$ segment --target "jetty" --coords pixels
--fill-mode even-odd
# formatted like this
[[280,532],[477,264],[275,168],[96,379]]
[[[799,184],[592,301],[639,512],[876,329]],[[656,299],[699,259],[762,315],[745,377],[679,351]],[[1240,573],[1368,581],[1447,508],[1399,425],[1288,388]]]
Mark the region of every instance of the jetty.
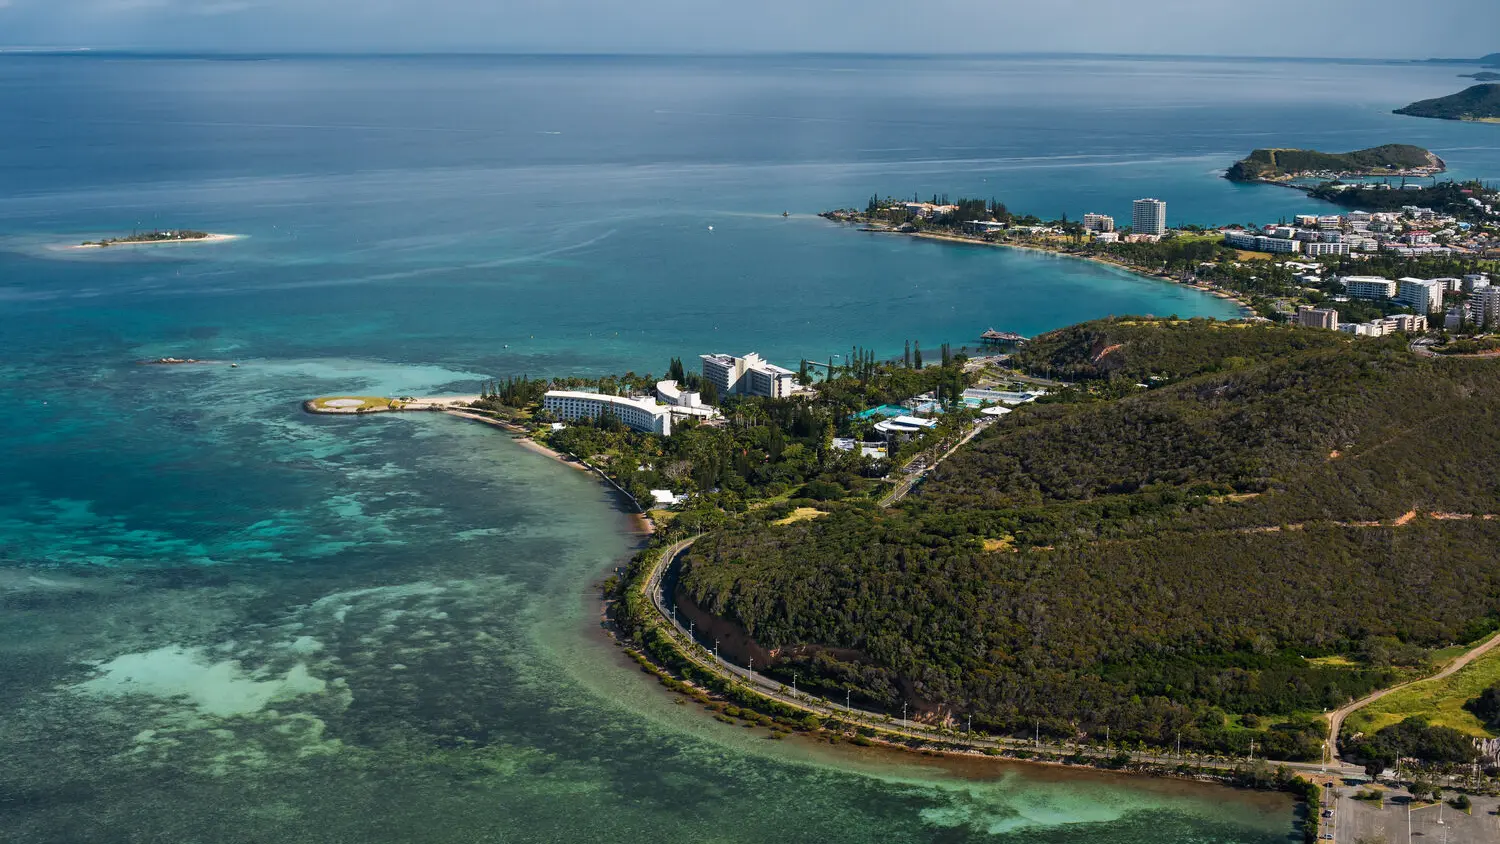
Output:
[[1025,336],[1014,332],[1000,331],[990,328],[981,334],[980,339],[981,346],[989,346],[1016,347],[1024,344],[1029,340]]

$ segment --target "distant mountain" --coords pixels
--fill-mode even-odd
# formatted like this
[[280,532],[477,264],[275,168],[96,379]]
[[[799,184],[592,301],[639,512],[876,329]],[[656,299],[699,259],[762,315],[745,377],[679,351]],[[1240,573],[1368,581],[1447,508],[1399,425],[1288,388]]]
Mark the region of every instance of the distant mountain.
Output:
[[1258,149],[1231,167],[1226,174],[1227,179],[1244,182],[1271,179],[1283,179],[1311,173],[1341,173],[1351,175],[1384,175],[1415,170],[1421,168],[1435,172],[1445,169],[1443,161],[1427,150],[1417,146],[1391,144],[1368,149],[1345,153],[1326,153],[1313,150],[1289,149]]
[[1477,121],[1500,121],[1500,84],[1480,84],[1453,95],[1421,101],[1395,111],[1396,114],[1439,119]]
[[1475,64],[1490,67],[1500,67],[1500,53],[1493,53],[1477,59],[1453,58],[1436,58],[1424,60],[1420,63],[1439,64]]

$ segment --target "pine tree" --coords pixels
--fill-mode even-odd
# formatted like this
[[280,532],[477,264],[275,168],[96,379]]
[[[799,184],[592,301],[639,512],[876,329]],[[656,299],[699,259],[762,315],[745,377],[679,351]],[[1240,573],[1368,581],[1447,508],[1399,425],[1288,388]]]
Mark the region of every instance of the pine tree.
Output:
[[923,363],[919,340],[914,346],[914,366],[917,370],[923,368]]

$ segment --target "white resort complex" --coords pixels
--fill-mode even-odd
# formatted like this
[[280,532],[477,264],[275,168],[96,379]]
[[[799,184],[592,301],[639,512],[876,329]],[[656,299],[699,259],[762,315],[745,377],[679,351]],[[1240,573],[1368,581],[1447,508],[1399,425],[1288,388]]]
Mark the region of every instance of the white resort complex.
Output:
[[614,416],[627,426],[635,430],[670,437],[671,429],[672,408],[658,404],[654,398],[632,398],[577,391],[550,391],[543,396],[543,408],[561,419],[571,421],[584,418],[597,419],[606,413]]

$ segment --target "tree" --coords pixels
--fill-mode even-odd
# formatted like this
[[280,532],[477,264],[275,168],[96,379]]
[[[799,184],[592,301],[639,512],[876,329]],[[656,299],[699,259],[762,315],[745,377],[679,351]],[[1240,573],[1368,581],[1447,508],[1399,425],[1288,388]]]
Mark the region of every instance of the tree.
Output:
[[701,388],[700,392],[703,403],[712,406],[718,405],[720,398],[716,385],[712,381],[704,379],[701,384]]
[[913,364],[915,369],[922,369],[923,365],[922,356],[919,342],[914,344],[914,353]]

